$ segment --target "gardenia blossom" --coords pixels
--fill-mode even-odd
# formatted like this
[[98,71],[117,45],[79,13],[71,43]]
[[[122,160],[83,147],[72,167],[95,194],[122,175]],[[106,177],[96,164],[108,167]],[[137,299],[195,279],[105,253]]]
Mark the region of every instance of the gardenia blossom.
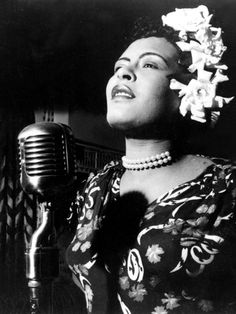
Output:
[[206,72],[208,71],[201,70],[203,71],[198,71],[198,75],[197,79],[192,79],[188,85],[183,84],[174,79],[172,79],[170,84],[170,88],[174,90],[179,90],[179,97],[182,97],[181,102],[179,109],[181,114],[185,116],[189,111],[191,119],[202,123],[206,122],[206,113],[207,109],[213,111],[220,113],[220,109],[226,104],[230,102],[234,98],[227,98],[215,95],[216,91],[217,85],[219,81],[228,80],[228,77],[221,74],[218,70],[212,79],[211,76],[211,72],[209,72],[210,75],[204,79],[199,79],[202,72]]
[[173,12],[168,13],[166,16],[162,16],[163,25],[167,25],[175,29],[176,30],[183,32],[183,31],[188,32],[196,32],[199,28],[201,26],[209,25],[210,20],[212,16],[213,15],[209,15],[209,12],[207,7],[203,5],[193,9],[189,8],[183,9],[177,9]]
[[[174,90],[179,90],[179,97],[182,97],[179,109],[181,114],[184,116],[189,112],[192,119],[202,123],[206,122],[208,115],[213,125],[217,120],[222,107],[230,102],[233,98],[226,98],[215,95],[218,83],[229,80],[227,76],[223,74],[223,70],[227,70],[227,66],[220,63],[223,54],[227,48],[224,45],[221,36],[222,32],[221,28],[212,27],[210,23],[212,15],[210,15],[207,7],[203,5],[192,9],[177,9],[173,12],[168,13],[166,16],[162,16],[163,25],[167,25],[175,30],[179,32],[180,41],[176,43],[183,52],[190,52],[192,57],[192,63],[188,69],[190,73],[197,73],[197,77],[191,80],[187,86],[173,79],[171,81],[170,88]],[[213,77],[212,70],[216,72]],[[207,109],[210,114],[207,115]]]

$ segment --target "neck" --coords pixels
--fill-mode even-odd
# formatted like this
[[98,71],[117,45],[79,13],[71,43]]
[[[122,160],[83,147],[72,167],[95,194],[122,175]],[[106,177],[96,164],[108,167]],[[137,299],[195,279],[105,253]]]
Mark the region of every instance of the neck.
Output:
[[160,154],[171,149],[171,142],[168,140],[149,139],[147,140],[133,139],[129,138],[128,140],[126,137],[126,154],[127,158],[135,159],[138,158],[143,158],[157,154]]

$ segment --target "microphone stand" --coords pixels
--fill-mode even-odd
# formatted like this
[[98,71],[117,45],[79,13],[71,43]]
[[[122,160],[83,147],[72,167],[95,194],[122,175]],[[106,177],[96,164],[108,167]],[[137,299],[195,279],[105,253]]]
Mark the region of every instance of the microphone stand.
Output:
[[33,233],[30,244],[25,253],[26,261],[26,278],[28,279],[28,283],[30,299],[30,314],[37,314],[42,313],[40,301],[42,294],[42,288],[50,287],[48,296],[49,300],[46,313],[53,314],[53,303],[52,296],[53,280],[59,275],[59,251],[56,245],[56,236],[54,224],[54,211],[50,202],[44,201],[39,204],[41,215],[41,222],[35,232]]

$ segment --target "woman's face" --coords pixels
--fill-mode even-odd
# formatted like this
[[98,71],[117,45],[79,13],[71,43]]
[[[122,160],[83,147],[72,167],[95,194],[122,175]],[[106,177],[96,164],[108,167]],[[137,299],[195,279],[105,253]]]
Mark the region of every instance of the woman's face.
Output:
[[171,117],[178,107],[178,96],[169,88],[170,80],[170,76],[176,73],[179,69],[177,61],[179,56],[176,48],[164,38],[151,37],[140,39],[133,42],[121,56],[115,64],[115,69],[114,74],[108,82],[106,90],[107,102],[107,120],[110,125],[125,131],[138,130],[149,125],[155,125],[162,124],[169,121]]

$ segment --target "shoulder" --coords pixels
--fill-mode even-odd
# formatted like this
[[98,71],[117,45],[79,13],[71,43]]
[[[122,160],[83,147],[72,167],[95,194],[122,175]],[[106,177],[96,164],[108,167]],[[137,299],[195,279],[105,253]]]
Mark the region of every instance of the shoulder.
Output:
[[121,173],[122,169],[121,162],[117,161],[112,161],[108,163],[104,166],[104,167],[96,172],[90,172],[83,182],[77,187],[76,192],[76,198],[73,203],[80,207],[84,204],[85,199],[89,194],[94,193],[99,191],[104,187],[106,186],[111,179]]
[[194,155],[190,154],[192,155],[186,155],[184,159],[184,164],[188,166],[185,168],[188,168],[194,170],[200,173],[202,172],[210,166],[214,164],[214,161],[210,158],[205,156],[199,155]]
[[83,185],[82,189],[77,189],[76,194],[75,200],[73,201],[71,206],[77,213],[81,211],[84,207],[87,209],[92,209],[96,204],[100,204],[105,198],[106,193],[110,190],[110,188],[113,184],[114,180],[118,177],[122,170],[121,162],[117,161],[111,161],[96,173],[92,172],[88,174],[88,176]]
[[204,156],[200,158],[203,158],[202,162],[208,164],[204,173],[204,177],[205,177],[207,183],[211,182],[214,187],[214,192],[230,194],[233,199],[235,199],[236,197],[236,163],[233,161],[228,159],[216,157],[204,157]]
[[86,195],[89,193],[102,190],[107,189],[109,184],[114,181],[115,178],[119,177],[122,172],[122,167],[120,162],[118,161],[111,161],[96,173],[93,173],[89,175],[84,187],[84,195]]
[[121,172],[122,170],[121,162],[119,161],[112,161],[108,163],[101,169],[99,170],[98,171],[95,175],[91,176],[90,180],[89,181],[94,183],[95,182],[99,182],[105,179],[107,179],[112,176]]
[[222,158],[197,155],[186,155],[184,161],[183,166],[181,170],[184,174],[186,176],[192,177],[198,179],[201,184],[209,187],[210,186],[214,187],[217,191],[221,190],[222,191],[226,189],[234,189],[236,186],[236,163],[231,160]]
[[218,180],[224,180],[226,185],[229,189],[230,186],[233,191],[233,194],[236,194],[236,162],[231,160],[220,158],[212,158],[213,163],[214,161],[215,171],[215,176],[217,176]]
[[224,174],[227,180],[228,179],[232,179],[236,180],[236,162],[232,160],[223,158],[215,157],[207,157],[207,161],[208,160],[212,163],[213,167],[212,167],[215,172],[220,174],[221,176]]
[[198,169],[200,172],[205,170],[208,169],[212,171],[218,171],[228,173],[235,173],[236,169],[236,162],[233,161],[228,159],[216,157],[212,157],[200,155],[188,155],[186,156],[187,164],[188,162],[190,168]]

